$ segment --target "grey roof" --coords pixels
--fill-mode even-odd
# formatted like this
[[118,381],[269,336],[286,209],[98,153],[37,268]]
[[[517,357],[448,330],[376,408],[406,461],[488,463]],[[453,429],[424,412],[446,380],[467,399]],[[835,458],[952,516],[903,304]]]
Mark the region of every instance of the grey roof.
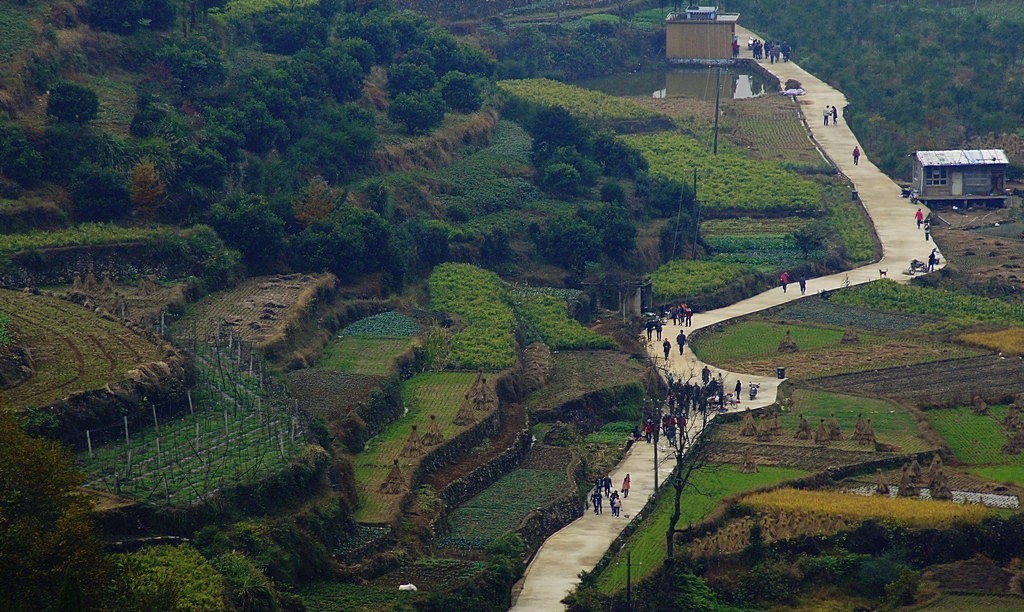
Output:
[[919,151],[914,154],[923,166],[955,166],[978,165],[1005,165],[1009,163],[1005,152],[1000,149],[986,149],[982,150],[954,150],[932,151]]

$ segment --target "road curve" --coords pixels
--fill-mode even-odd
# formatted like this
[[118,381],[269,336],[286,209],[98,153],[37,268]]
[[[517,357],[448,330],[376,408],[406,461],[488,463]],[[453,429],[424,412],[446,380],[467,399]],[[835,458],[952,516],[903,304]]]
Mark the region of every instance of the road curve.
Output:
[[[882,259],[850,271],[809,279],[807,285],[808,294],[879,280],[882,269],[891,280],[907,282],[910,278],[902,273],[912,259],[925,260],[936,245],[917,228],[914,214],[918,206],[901,197],[901,188],[871,162],[871,151],[865,151],[845,122],[825,127],[817,121],[826,105],[842,109],[847,103],[845,96],[792,62],[760,63],[783,83],[788,79],[797,79],[807,93],[797,99],[811,137],[842,173],[852,181],[873,224],[882,249]],[[654,445],[636,444],[612,473],[613,484],[618,487],[626,473],[631,474],[632,492],[623,505],[623,518],[613,518],[607,513],[599,516],[589,512],[547,539],[528,566],[524,577],[513,594],[512,610],[526,612],[560,612],[566,608],[560,601],[579,583],[579,573],[593,568],[625,526],[653,493]],[[685,329],[688,335],[696,330],[798,299],[802,297],[794,282],[785,293],[778,287],[723,308],[693,315],[693,325]],[[648,344],[649,354],[657,364],[684,379],[697,376],[704,365],[687,347],[681,355],[674,349],[666,363],[659,341]],[[715,374],[722,372],[729,390],[739,377],[745,385],[751,381],[762,383],[757,401],[741,403],[740,409],[760,407],[774,403],[781,380],[728,372],[710,366]],[[659,483],[671,472],[671,454],[663,443],[659,453]],[[662,333],[674,343],[679,327],[669,324]],[[744,28],[737,27],[740,41],[756,35]],[[855,165],[852,152],[857,146],[864,153]]]

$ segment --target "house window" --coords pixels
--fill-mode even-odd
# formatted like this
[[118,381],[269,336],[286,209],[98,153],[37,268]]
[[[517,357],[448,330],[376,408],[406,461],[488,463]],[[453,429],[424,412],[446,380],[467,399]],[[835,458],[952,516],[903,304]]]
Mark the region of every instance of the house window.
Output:
[[947,168],[926,168],[925,171],[926,186],[942,186],[947,185],[948,179]]

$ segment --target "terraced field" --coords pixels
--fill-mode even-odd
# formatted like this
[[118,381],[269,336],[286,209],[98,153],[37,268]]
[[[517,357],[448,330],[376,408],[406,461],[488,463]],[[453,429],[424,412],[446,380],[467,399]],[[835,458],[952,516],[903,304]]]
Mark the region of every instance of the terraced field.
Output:
[[[401,456],[414,424],[420,435],[427,434],[431,414],[436,415],[439,430],[446,441],[469,427],[456,425],[453,421],[476,377],[476,373],[454,372],[432,372],[418,375],[405,383],[402,394],[407,413],[389,425],[387,429],[367,442],[365,449],[353,459],[359,504],[355,519],[361,523],[389,523],[398,513],[403,495],[382,493],[381,488],[393,466],[393,461],[398,458],[407,491],[412,480],[412,476],[422,457],[430,448],[423,449],[413,456]],[[485,418],[490,412],[476,411],[477,419]]]
[[8,315],[20,332],[20,343],[31,352],[34,372],[30,378],[18,386],[0,392],[0,402],[5,409],[14,410],[45,406],[76,392],[103,388],[108,384],[127,379],[129,371],[141,364],[162,360],[167,350],[136,334],[118,323],[104,319],[85,308],[60,299],[0,289],[0,309]]

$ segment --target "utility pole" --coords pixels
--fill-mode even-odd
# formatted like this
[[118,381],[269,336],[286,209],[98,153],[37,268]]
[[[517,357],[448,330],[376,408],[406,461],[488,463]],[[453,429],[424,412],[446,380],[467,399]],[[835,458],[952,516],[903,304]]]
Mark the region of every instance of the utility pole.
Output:
[[716,86],[715,109],[714,126],[713,149],[713,154],[717,156],[718,150],[719,120],[720,108],[720,84],[721,68],[718,66],[716,74]]
[[697,196],[697,168],[694,166],[693,185],[694,208],[695,212],[692,222],[694,227],[693,234],[691,260],[697,260],[697,242],[699,234],[699,230],[701,211],[699,200]]

